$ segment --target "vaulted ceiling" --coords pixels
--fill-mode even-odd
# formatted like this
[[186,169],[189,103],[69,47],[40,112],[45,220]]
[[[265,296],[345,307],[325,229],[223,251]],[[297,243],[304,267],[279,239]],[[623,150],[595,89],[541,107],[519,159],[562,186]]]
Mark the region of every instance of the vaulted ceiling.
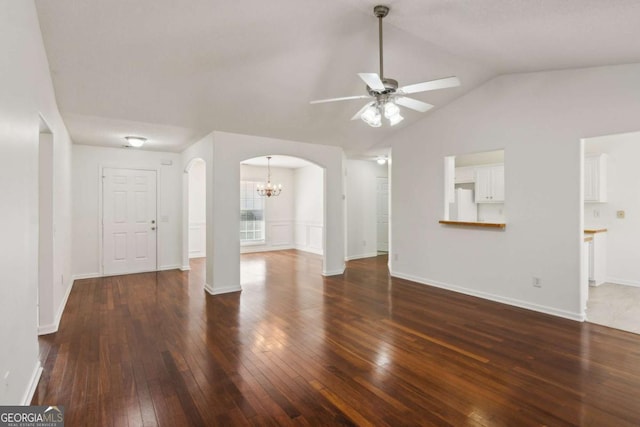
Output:
[[[390,135],[430,114],[404,110],[405,121],[395,127],[371,128],[361,121],[348,120],[365,103],[361,100],[314,105],[308,103],[315,99],[364,94],[366,89],[356,73],[378,71],[377,21],[371,10],[379,1],[359,0],[253,0],[233,1],[211,0],[35,0],[59,107],[75,143],[115,146],[123,145],[125,135],[140,134],[150,139],[149,149],[179,151],[202,135],[215,130],[342,146],[350,155],[372,153],[383,146]],[[640,62],[640,0],[389,0],[390,14],[384,21],[385,77],[396,78],[403,85],[455,75],[463,82],[461,87],[413,95],[440,108],[498,74]]]

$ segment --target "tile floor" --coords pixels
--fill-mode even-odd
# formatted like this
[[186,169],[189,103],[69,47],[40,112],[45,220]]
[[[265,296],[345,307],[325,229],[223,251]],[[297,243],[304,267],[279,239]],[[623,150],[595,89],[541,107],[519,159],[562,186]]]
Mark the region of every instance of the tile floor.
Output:
[[589,297],[587,305],[587,320],[590,322],[635,333],[640,334],[640,287],[627,286],[609,283],[605,283],[596,287],[589,287]]

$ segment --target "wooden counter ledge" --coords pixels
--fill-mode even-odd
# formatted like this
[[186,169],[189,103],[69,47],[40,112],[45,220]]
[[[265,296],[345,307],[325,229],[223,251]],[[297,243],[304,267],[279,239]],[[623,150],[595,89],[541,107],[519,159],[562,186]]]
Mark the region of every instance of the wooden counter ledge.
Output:
[[600,228],[602,229],[586,229],[585,228],[584,233],[588,234],[592,234],[605,232],[609,231],[605,228]]
[[444,220],[440,220],[439,223],[444,225],[467,226],[485,228],[498,228],[502,229],[506,228],[506,223],[477,222],[455,221]]

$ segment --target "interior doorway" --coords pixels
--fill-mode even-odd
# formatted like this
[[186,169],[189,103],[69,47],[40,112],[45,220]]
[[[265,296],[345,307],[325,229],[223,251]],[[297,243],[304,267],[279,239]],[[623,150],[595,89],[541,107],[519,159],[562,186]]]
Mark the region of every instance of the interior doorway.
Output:
[[377,207],[376,211],[377,219],[377,250],[379,254],[388,254],[389,246],[389,181],[387,176],[382,177],[378,176],[376,179],[376,202]]
[[640,258],[637,254],[635,237],[640,233],[640,197],[637,190],[640,174],[635,161],[640,154],[640,132],[636,132],[583,139],[582,145],[583,181],[583,201],[582,222],[584,227],[583,272],[583,293],[586,321],[640,334]]
[[206,257],[206,238],[207,234],[206,219],[206,164],[203,159],[196,158],[191,163],[187,171],[188,177],[188,255],[189,259]]

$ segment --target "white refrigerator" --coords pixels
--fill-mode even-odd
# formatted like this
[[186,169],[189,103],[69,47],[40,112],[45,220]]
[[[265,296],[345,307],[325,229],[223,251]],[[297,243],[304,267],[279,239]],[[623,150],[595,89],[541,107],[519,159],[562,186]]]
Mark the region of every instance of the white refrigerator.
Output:
[[455,188],[455,202],[450,204],[449,215],[450,213],[450,220],[457,221],[477,222],[477,213],[478,215],[477,205],[474,201],[473,190],[461,188]]

